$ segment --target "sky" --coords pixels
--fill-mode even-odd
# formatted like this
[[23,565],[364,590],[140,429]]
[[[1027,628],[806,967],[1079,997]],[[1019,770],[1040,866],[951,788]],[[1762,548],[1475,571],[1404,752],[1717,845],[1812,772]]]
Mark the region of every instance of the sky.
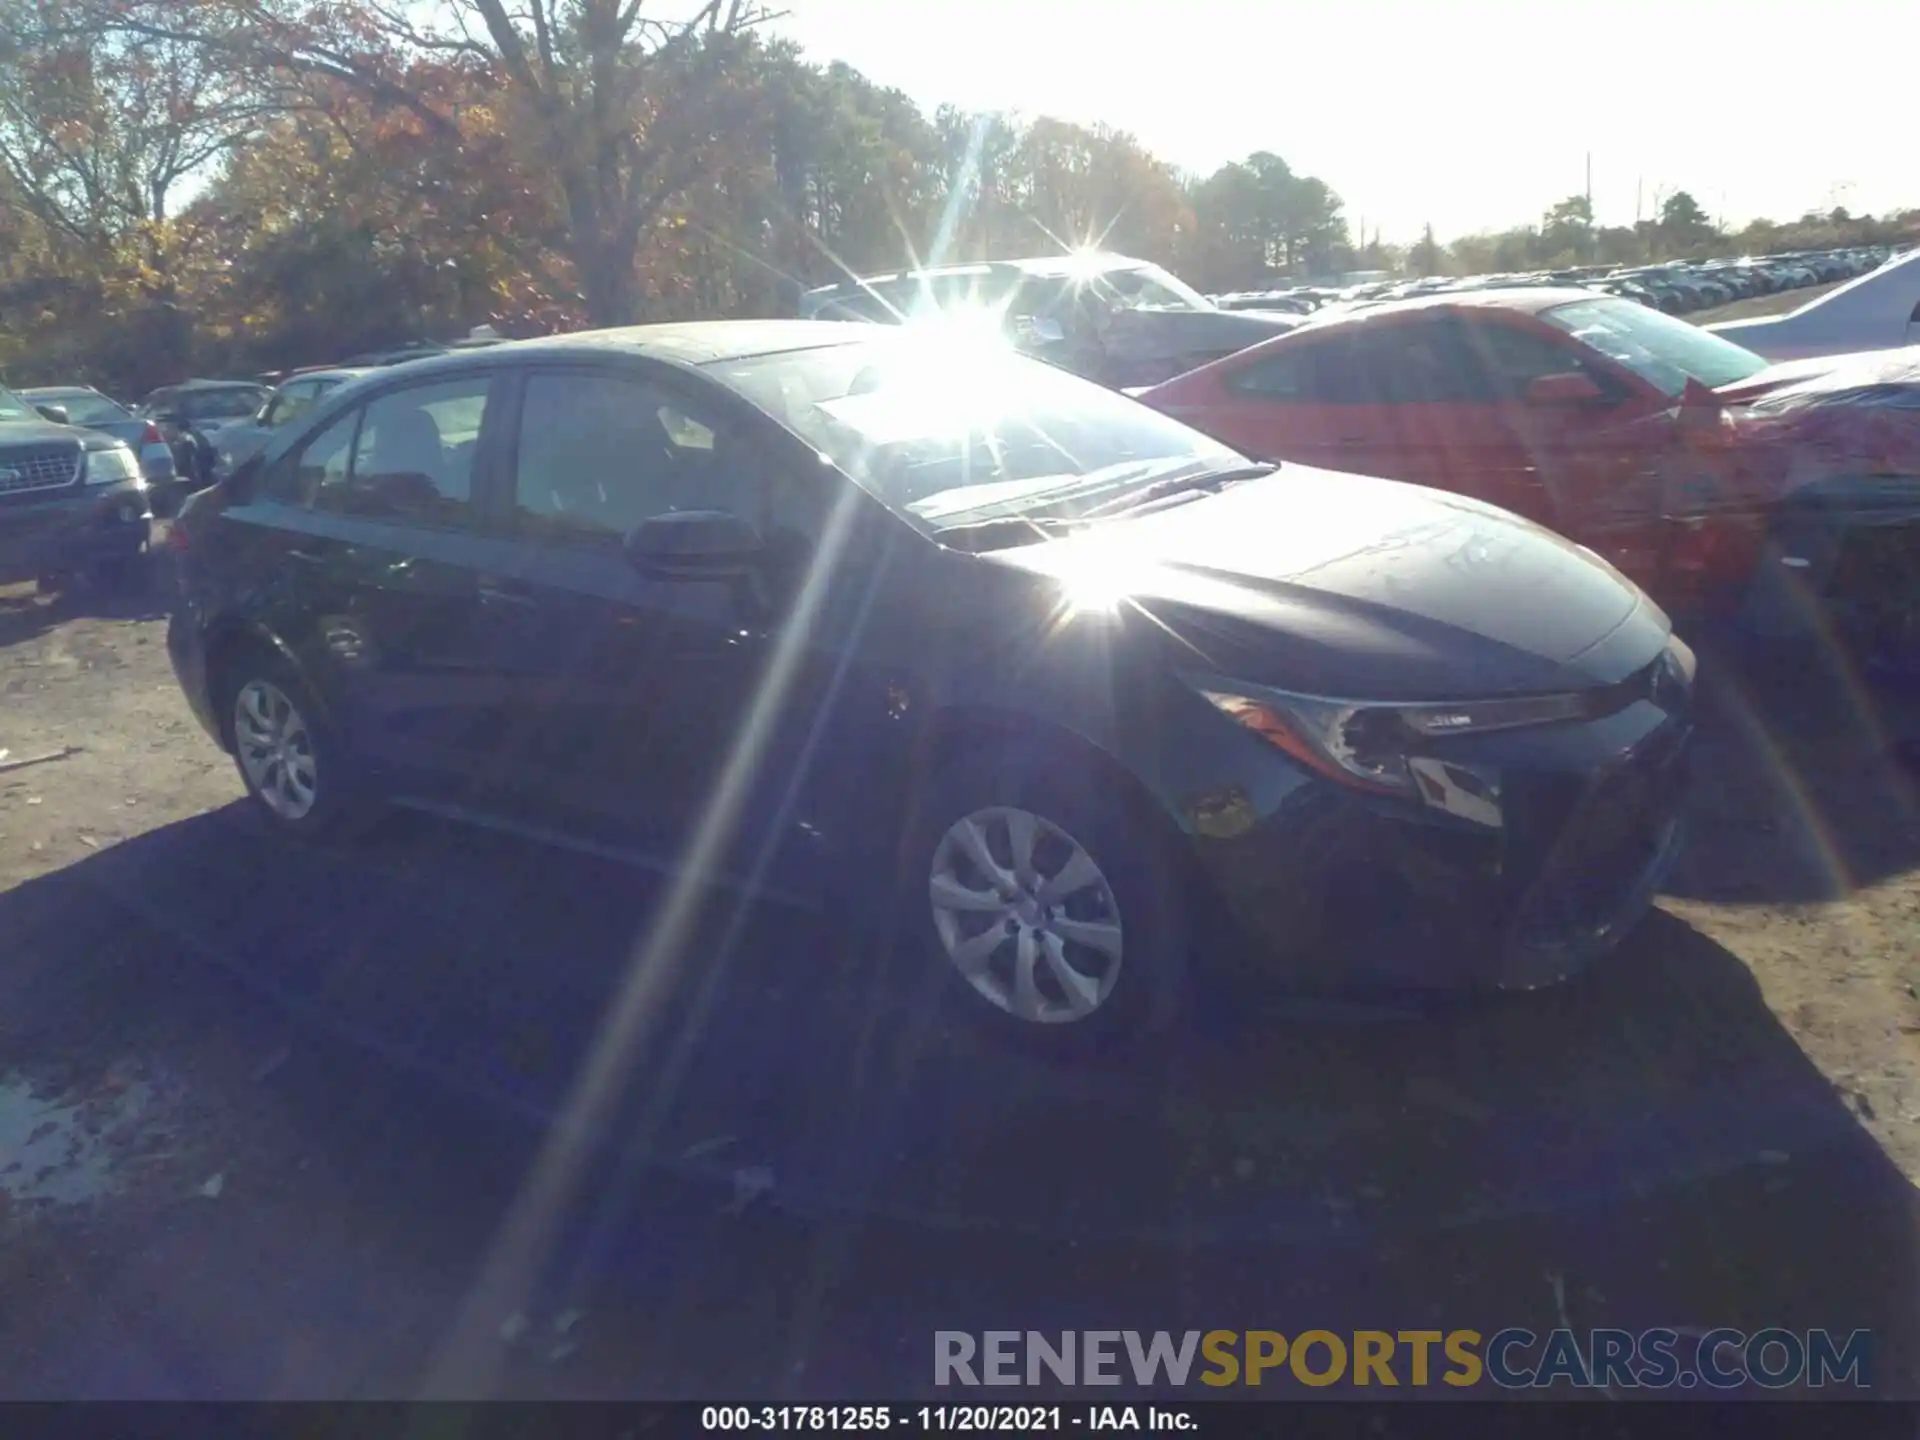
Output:
[[1586,189],[1589,153],[1597,223],[1630,224],[1674,189],[1688,189],[1708,213],[1735,227],[1758,215],[1782,220],[1841,204],[1858,214],[1920,206],[1920,166],[1913,163],[1920,82],[1920,7],[1911,0],[1825,0],[1817,6],[1766,7],[1747,0],[1610,0],[1604,5],[1334,0],[1311,6],[1277,0],[948,0],[782,0],[776,25],[818,61],[840,59],[929,109],[943,103],[1108,124],[1128,131],[1160,158],[1202,173],[1261,148],[1326,181],[1344,198],[1350,228],[1405,244],[1431,223],[1440,238],[1537,222],[1550,204]]

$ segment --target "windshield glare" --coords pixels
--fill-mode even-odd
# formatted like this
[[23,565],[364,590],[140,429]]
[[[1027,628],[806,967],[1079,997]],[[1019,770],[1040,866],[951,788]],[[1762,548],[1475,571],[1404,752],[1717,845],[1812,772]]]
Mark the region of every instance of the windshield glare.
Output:
[[1069,519],[1139,484],[1245,464],[1244,457],[1163,414],[1088,381],[1001,348],[919,343],[903,338],[722,362],[712,368],[720,378],[807,440],[869,492],[927,533],[1001,517],[1046,515]]
[[1548,309],[1540,317],[1633,372],[1672,398],[1681,394],[1689,378],[1712,388],[1746,380],[1769,365],[1763,358],[1700,327],[1628,300],[1597,299],[1578,301]]
[[91,393],[53,394],[41,398],[41,403],[59,406],[67,410],[71,424],[83,426],[110,424],[131,418],[125,409],[107,397]]

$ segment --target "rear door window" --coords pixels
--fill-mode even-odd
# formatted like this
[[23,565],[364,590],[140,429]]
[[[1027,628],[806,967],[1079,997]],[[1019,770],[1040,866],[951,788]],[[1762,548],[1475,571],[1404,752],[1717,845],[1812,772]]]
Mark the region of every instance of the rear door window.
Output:
[[344,486],[347,482],[355,435],[360,419],[360,411],[356,409],[342,415],[276,464],[264,479],[263,493],[273,499],[302,507],[312,506],[323,488]]
[[389,392],[363,406],[346,479],[323,481],[314,501],[317,507],[349,514],[451,527],[465,526],[472,520],[474,463],[491,387],[491,375],[483,373]]

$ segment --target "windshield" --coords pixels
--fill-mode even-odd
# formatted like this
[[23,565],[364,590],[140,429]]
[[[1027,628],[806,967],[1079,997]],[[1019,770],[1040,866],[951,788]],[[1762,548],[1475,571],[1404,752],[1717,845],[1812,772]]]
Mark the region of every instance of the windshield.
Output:
[[267,392],[249,389],[215,390],[196,393],[184,400],[184,407],[193,415],[200,418],[234,418],[251,415],[260,408]]
[[1076,376],[996,347],[891,339],[716,363],[712,372],[818,448],[865,489],[927,533],[1001,517],[1046,515],[1070,519],[1139,485],[1243,465],[1245,457],[1166,416]]
[[82,426],[93,426],[117,423],[131,418],[125,409],[107,397],[91,392],[72,392],[68,393],[50,393],[37,397],[40,403],[59,406],[67,410],[71,424]]
[[1095,289],[1109,293],[1109,297],[1123,308],[1138,309],[1205,310],[1215,308],[1201,294],[1158,266],[1145,266],[1101,272],[1095,279]]
[[1689,379],[1714,388],[1744,380],[1768,367],[1765,359],[1702,328],[1628,300],[1594,298],[1546,309],[1541,318],[1620,364],[1671,397],[1680,395]]
[[15,422],[41,419],[39,415],[25,399],[0,386],[0,422]]

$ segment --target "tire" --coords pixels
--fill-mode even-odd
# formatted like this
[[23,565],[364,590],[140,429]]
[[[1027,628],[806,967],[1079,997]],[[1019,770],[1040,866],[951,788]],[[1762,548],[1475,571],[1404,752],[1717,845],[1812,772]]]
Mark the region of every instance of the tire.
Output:
[[235,762],[254,812],[276,833],[304,840],[348,839],[366,829],[379,814],[364,770],[339,737],[309,688],[287,662],[262,649],[248,648],[227,665],[218,692],[219,715],[231,741]]
[[[941,1013],[996,1041],[1056,1055],[1145,1038],[1170,1029],[1184,1015],[1187,983],[1184,870],[1172,846],[1092,771],[1043,753],[1023,757],[1000,751],[963,757],[932,776],[912,805],[897,858],[890,961],[919,994],[931,993]],[[1028,881],[1018,880],[1014,843],[1026,833],[1033,837]],[[1031,987],[1019,983],[1022,968],[1033,976]],[[936,905],[937,895],[959,904]]]
[[141,588],[148,578],[148,552],[143,548],[138,554],[118,556],[96,562],[90,573],[90,580],[100,589],[111,594],[128,594]]

